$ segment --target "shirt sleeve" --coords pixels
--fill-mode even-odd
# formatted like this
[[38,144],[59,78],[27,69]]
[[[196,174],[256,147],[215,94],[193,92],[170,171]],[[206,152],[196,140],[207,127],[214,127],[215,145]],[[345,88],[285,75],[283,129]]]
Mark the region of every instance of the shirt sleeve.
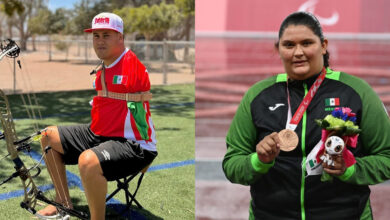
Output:
[[129,83],[128,88],[130,93],[141,92],[149,91],[150,89],[150,83],[149,76],[148,72],[146,68],[140,61],[133,52],[130,51],[130,55],[126,57],[126,65],[122,68],[127,68],[127,70],[129,77]]
[[253,183],[271,168],[274,164],[274,162],[267,164],[262,163],[258,158],[256,151],[257,139],[257,131],[252,119],[250,105],[252,99],[249,90],[242,100],[237,110],[230,127],[226,138],[227,152],[223,160],[223,169],[226,176],[231,182],[245,185],[249,185]]
[[359,137],[363,150],[364,156],[356,158],[356,164],[348,169],[346,173],[338,179],[340,179],[349,183],[360,185],[370,185],[380,183],[390,179],[390,121],[383,104],[376,93],[364,82],[361,82],[356,88],[359,88],[359,91],[362,101],[363,108],[362,113],[362,119],[360,124],[361,132]]

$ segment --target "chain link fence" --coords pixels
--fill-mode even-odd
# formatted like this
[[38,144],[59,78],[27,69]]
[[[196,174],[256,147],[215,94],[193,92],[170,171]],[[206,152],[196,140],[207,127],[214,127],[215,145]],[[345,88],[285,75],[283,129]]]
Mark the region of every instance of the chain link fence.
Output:
[[[158,73],[163,73],[163,83],[167,84],[167,74],[171,73],[194,74],[195,68],[195,42],[193,41],[125,41],[125,46],[133,51],[137,56],[147,67],[149,72]],[[99,60],[94,51],[91,39],[81,40],[83,39],[67,39],[56,37],[47,37],[28,41],[28,50],[35,50],[47,52],[49,62],[50,61],[64,61],[97,64]]]

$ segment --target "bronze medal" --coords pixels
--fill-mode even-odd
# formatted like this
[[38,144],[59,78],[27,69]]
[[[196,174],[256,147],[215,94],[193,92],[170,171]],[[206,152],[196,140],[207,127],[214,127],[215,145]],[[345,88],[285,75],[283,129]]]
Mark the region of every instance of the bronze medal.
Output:
[[291,151],[295,149],[297,147],[299,139],[296,133],[292,130],[288,129],[284,129],[278,133],[279,138],[281,142],[280,145],[280,149],[283,151]]
[[296,133],[294,132],[294,128],[296,128],[303,116],[310,103],[320,86],[323,81],[324,81],[327,71],[324,66],[321,72],[313,84],[310,89],[304,97],[293,116],[291,117],[290,95],[288,88],[288,81],[286,81],[287,85],[286,89],[288,106],[288,112],[287,117],[288,119],[286,127],[293,129],[285,129],[279,132],[278,134],[280,141],[280,149],[283,151],[291,151],[295,149],[298,145],[299,139]]

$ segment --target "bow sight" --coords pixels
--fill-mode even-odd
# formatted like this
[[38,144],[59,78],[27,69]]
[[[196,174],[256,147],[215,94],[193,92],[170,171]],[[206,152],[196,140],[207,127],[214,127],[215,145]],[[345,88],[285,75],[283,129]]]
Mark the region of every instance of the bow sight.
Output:
[[[4,56],[6,56],[14,59],[13,76],[14,80],[13,81],[13,90],[15,94],[16,86],[16,67],[15,69],[16,63],[16,59],[19,55],[20,53],[20,49],[16,42],[11,39],[6,39],[8,40],[0,41],[0,62]],[[17,62],[20,69],[21,69],[21,64],[19,59]]]
[[5,56],[9,57],[10,58],[14,58],[18,57],[20,53],[20,49],[16,42],[10,39],[8,39],[0,43],[0,47],[1,51],[0,56],[0,60]]

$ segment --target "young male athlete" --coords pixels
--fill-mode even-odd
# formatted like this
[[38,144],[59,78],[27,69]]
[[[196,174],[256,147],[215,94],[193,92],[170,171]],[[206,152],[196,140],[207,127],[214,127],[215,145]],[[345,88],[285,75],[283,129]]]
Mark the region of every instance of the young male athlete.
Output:
[[[117,179],[138,172],[152,162],[157,155],[155,132],[149,108],[149,101],[151,97],[149,76],[145,67],[138,59],[135,54],[124,46],[123,27],[123,20],[118,16],[111,13],[100,13],[93,18],[91,28],[84,31],[93,33],[93,46],[97,55],[102,61],[102,67],[97,73],[94,84],[98,94],[93,98],[91,114],[92,122],[87,125],[63,126],[50,126],[41,141],[42,148],[49,146],[53,147],[46,156],[45,160],[56,190],[56,201],[72,208],[66,179],[65,164],[78,164],[82,182],[87,199],[92,220],[105,219],[105,200],[107,192],[107,181]],[[54,206],[49,205],[38,213],[46,216],[53,215],[58,211]]]

